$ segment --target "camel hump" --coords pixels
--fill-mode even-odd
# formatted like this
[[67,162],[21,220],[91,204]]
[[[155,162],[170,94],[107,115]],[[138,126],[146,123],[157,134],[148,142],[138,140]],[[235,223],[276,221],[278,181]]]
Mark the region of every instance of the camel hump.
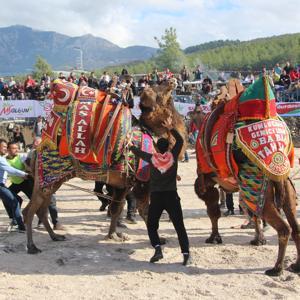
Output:
[[113,156],[117,155],[119,157],[123,147],[127,135],[131,128],[131,113],[129,108],[125,106],[120,102],[116,104],[109,95],[105,97],[104,101],[89,101],[79,100],[74,102],[72,109],[69,114],[67,125],[68,140],[70,153],[73,157],[81,162],[100,165],[104,168],[109,167],[113,161]]
[[240,81],[237,79],[230,79],[227,85],[228,85],[228,91],[230,99],[234,98],[237,95],[244,91],[244,88]]

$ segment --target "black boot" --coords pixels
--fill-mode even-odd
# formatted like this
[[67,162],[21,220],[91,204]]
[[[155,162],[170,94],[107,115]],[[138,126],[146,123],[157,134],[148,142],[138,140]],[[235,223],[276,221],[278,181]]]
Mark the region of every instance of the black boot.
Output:
[[130,213],[128,213],[126,217],[126,222],[130,224],[137,224],[137,222],[136,222],[134,214]]
[[224,211],[224,216],[234,215],[235,214],[233,209],[229,210],[228,209],[225,213]]
[[117,227],[127,229],[127,226],[120,220],[118,220],[117,223]]
[[188,263],[190,258],[190,254],[188,253],[184,253],[183,256],[183,263],[182,263],[185,267]]
[[153,256],[151,257],[150,262],[150,263],[154,263],[158,261],[163,258],[163,256],[162,251],[160,246],[159,245],[155,247],[155,252]]
[[106,207],[110,204],[107,202],[102,201],[102,205],[100,206],[99,211],[101,211],[101,212],[106,210]]
[[25,232],[26,229],[23,221],[22,217],[18,217],[17,219],[16,217],[16,221],[18,225],[18,231],[21,232]]

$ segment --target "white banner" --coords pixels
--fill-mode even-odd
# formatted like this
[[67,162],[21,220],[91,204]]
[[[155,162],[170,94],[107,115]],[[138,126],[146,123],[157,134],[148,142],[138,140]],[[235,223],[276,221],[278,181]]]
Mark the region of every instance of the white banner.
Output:
[[[0,101],[0,119],[30,118],[35,118],[39,116],[46,117],[51,112],[53,105],[53,101],[49,99],[43,101],[31,100],[8,100]],[[174,102],[175,107],[181,115],[186,116],[188,112],[193,111],[195,107],[195,104],[178,102]],[[134,101],[135,103],[134,107],[132,110],[133,115],[139,117],[141,112],[139,106],[139,97],[135,97]],[[202,110],[206,113],[210,111],[209,105],[202,105]]]
[[[186,116],[187,114],[195,109],[195,104],[191,103],[174,102],[174,105],[176,109],[181,115]],[[133,115],[134,115],[137,117],[139,117],[141,113],[139,106],[139,97],[135,97],[134,101],[135,103],[134,107],[132,110]],[[210,112],[210,105],[201,105],[202,108],[204,113],[206,113]]]
[[[43,101],[31,100],[8,100],[0,101],[0,120],[5,119],[13,119],[17,118],[21,119],[28,118],[35,118],[39,116],[47,117],[51,111],[53,106],[53,101],[49,99]],[[278,102],[276,103],[278,114],[285,116],[300,116],[300,102]],[[174,102],[175,108],[181,115],[186,116],[189,112],[194,110],[195,104],[190,103]],[[139,106],[139,97],[135,97],[135,104],[132,110],[133,115],[139,117],[141,113]],[[201,105],[204,113],[210,112],[210,105]]]
[[46,117],[50,112],[52,108],[53,104],[53,100],[36,101],[38,100],[5,100],[0,102],[0,119],[30,118],[34,118],[40,116]]

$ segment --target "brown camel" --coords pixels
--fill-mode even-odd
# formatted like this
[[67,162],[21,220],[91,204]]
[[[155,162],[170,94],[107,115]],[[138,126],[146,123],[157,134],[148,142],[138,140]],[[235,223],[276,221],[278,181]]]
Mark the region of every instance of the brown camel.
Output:
[[[129,188],[134,185],[133,191],[137,199],[137,207],[140,215],[146,221],[149,202],[149,194],[147,182],[142,182],[135,180],[135,174],[128,174],[128,172],[122,172],[110,169],[109,170],[97,175],[97,180],[103,181],[114,187],[114,193],[110,208],[111,216],[111,220],[107,238],[119,241],[125,240],[126,236],[121,233],[116,231],[117,222],[123,209],[125,203],[124,198]],[[53,241],[64,241],[66,236],[55,233],[52,229],[48,221],[47,214],[47,209],[49,205],[51,197],[61,186],[66,181],[74,177],[76,174],[60,176],[58,182],[52,185],[48,188],[41,188],[39,181],[39,161],[36,153],[31,162],[32,173],[35,179],[33,195],[31,200],[23,211],[24,220],[26,225],[27,241],[28,254],[35,254],[42,251],[34,245],[32,234],[32,221],[35,213],[43,223],[50,236]],[[142,110],[141,121],[143,130],[145,129],[159,135],[163,133],[161,129],[161,122],[171,115],[174,127],[184,136],[186,135],[183,121],[175,109],[171,98],[170,97],[172,88],[174,87],[173,83],[165,83],[165,84],[151,88],[146,89],[141,96],[141,107],[146,107],[156,112],[150,113],[146,110]],[[73,158],[73,165],[78,162]],[[154,98],[149,101],[150,96]]]
[[187,145],[186,143],[187,139],[186,127],[183,119],[177,111],[174,106],[172,98],[172,92],[176,87],[176,79],[171,79],[163,85],[157,85],[153,87],[149,87],[145,89],[141,95],[140,100],[140,108],[142,112],[140,119],[142,125],[144,125],[152,130],[156,136],[161,136],[165,137],[170,138],[172,143],[174,143],[173,137],[169,134],[165,127],[161,125],[164,120],[169,116],[171,116],[173,120],[173,125],[184,137],[184,145],[180,155],[178,159],[182,159],[184,153]]
[[[290,266],[291,271],[300,273],[300,227],[296,217],[296,192],[291,180],[287,178],[288,179],[276,180],[269,179],[264,193],[265,203],[260,217],[270,224],[277,232],[279,248],[278,253],[278,257],[274,267],[264,272],[270,276],[279,276],[283,270],[283,262],[288,241],[291,233],[297,249],[297,258],[295,263]],[[239,186],[223,180],[215,173],[206,173],[202,171],[198,164],[198,177],[195,182],[195,191],[199,198],[203,200],[207,207],[207,212],[212,224],[212,233],[205,243],[223,243],[218,230],[218,220],[221,215],[219,204],[219,193],[215,185],[218,184],[227,192],[235,192],[239,190]],[[264,244],[265,240],[260,225],[260,218],[255,217],[256,229],[256,238],[250,243],[254,245]],[[235,159],[239,167],[244,163],[250,160],[244,155],[239,152],[239,157],[235,156]],[[281,207],[286,215],[288,225],[280,213]],[[237,87],[236,92],[231,93],[231,97],[240,95]],[[217,104],[215,109],[222,109],[222,102],[221,107]]]

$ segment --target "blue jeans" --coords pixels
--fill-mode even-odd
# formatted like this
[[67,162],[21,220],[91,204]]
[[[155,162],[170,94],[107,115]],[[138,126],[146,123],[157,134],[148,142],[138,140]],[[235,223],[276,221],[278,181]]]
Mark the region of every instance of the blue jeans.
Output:
[[22,226],[24,225],[21,214],[19,202],[17,196],[14,192],[11,191],[2,184],[0,184],[0,197],[8,214],[8,215],[11,219],[15,219],[17,222],[17,224]]
[[189,161],[189,156],[187,151],[185,151],[184,155],[184,159],[185,161]]

